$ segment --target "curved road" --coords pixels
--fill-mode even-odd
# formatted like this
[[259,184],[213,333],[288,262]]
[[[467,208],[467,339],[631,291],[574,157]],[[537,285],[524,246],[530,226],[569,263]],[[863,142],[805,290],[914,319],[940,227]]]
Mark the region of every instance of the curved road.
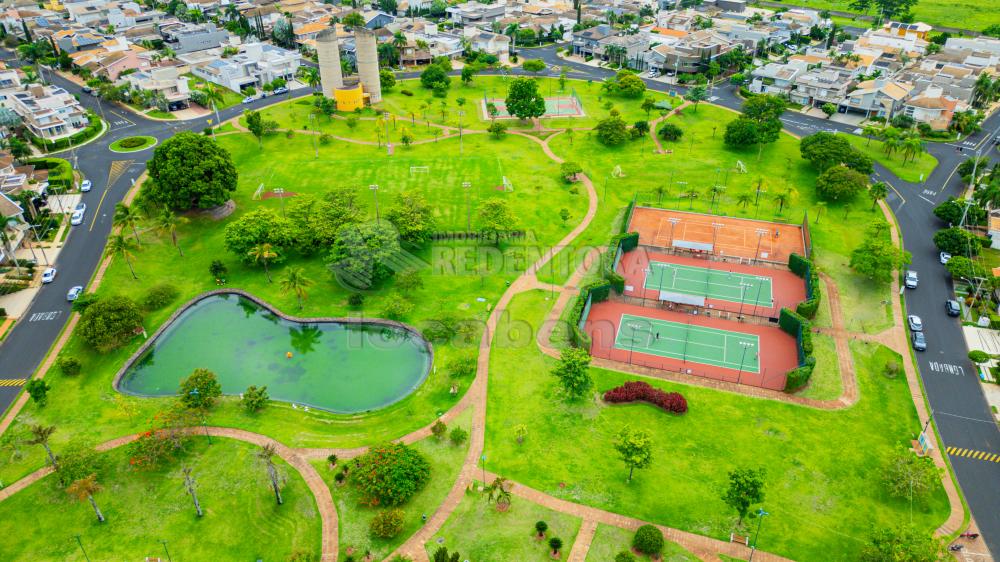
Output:
[[[875,177],[889,183],[893,188],[887,200],[899,220],[905,246],[913,254],[912,268],[921,273],[919,288],[905,293],[908,312],[922,316],[928,340],[928,351],[917,354],[917,363],[935,422],[946,445],[1000,455],[1000,434],[970,361],[958,321],[946,315],[942,304],[952,293],[951,280],[939,262],[930,234],[941,226],[931,210],[949,196],[959,196],[964,186],[953,170],[979,148],[984,155],[996,156],[991,139],[1000,132],[1000,114],[995,114],[984,123],[984,130],[957,143],[927,143],[927,151],[938,159],[938,166],[922,185],[904,182],[876,163]],[[113,141],[126,136],[149,135],[163,140],[181,131],[202,131],[209,117],[183,122],[153,121],[105,103],[101,105],[111,129],[101,138],[75,150],[79,170],[94,183],[94,189],[82,197],[88,208],[85,224],[74,228],[58,257],[59,274],[53,283],[42,287],[30,308],[0,347],[0,379],[27,379],[34,373],[69,318],[71,308],[64,297],[70,286],[87,283],[100,262],[104,245],[110,231],[114,205],[122,200],[134,180],[141,174],[152,151],[116,155],[105,148]],[[950,458],[961,487],[985,541],[993,552],[1000,552],[1000,485],[1000,464],[965,457]],[[557,67],[566,66],[570,77],[598,80],[613,76],[615,71],[567,61],[556,56],[554,46],[521,52],[550,64],[548,76],[558,75]],[[788,112],[782,119],[787,130],[800,136],[823,130],[851,134],[857,127]],[[742,102],[730,86],[712,90],[710,102],[738,111]],[[97,99],[81,93],[80,87],[49,72],[50,81],[80,95],[83,104],[101,115]],[[0,408],[7,409],[20,391],[21,387],[0,387]],[[683,93],[686,89],[645,79],[651,90]],[[223,121],[240,114],[245,106],[219,111]],[[286,98],[258,100],[248,107],[259,108]],[[300,89],[291,96],[309,95],[310,89]],[[2,58],[10,61],[12,54],[2,50]],[[417,73],[403,73],[399,78],[413,78]]]

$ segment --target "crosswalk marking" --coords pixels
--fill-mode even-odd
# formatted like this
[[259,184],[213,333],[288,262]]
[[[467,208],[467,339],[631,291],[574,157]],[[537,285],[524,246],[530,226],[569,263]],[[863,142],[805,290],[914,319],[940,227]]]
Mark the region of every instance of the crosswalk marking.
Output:
[[9,387],[20,386],[24,384],[24,379],[0,379],[0,387]]
[[996,454],[985,451],[979,451],[970,449],[955,447],[947,447],[946,451],[949,455],[969,458],[978,460],[982,460],[987,462],[1000,463],[1000,454]]

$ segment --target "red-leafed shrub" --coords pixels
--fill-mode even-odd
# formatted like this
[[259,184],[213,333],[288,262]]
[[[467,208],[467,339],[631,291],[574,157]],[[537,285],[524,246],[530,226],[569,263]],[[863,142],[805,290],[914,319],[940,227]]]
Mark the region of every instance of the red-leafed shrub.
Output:
[[603,397],[606,402],[613,403],[622,403],[640,401],[644,401],[672,413],[679,414],[685,413],[688,408],[686,400],[681,394],[674,392],[667,392],[654,388],[645,381],[629,381],[620,386],[607,391]]

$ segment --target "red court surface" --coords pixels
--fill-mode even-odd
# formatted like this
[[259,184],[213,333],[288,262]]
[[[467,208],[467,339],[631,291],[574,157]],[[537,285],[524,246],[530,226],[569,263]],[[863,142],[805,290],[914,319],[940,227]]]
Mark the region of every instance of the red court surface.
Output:
[[648,299],[650,305],[655,306],[659,291],[655,288],[643,288],[650,262],[666,263],[769,278],[773,300],[773,307],[754,306],[755,298],[751,295],[739,302],[709,298],[705,298],[706,308],[757,316],[777,317],[781,308],[786,307],[794,310],[798,304],[806,299],[805,281],[787,269],[753,266],[728,262],[712,261],[704,257],[692,257],[660,253],[641,247],[623,254],[617,270],[625,279],[625,295],[640,298]]
[[[714,318],[634,305],[613,301],[605,301],[592,305],[584,330],[592,337],[591,354],[595,357],[657,369],[777,390],[783,390],[786,382],[786,373],[798,366],[796,340],[775,325],[763,325],[735,322]],[[756,373],[698,363],[616,348],[614,344],[618,333],[618,325],[623,314],[627,314],[716,329],[755,335],[759,338],[760,351],[758,355],[760,372]]]
[[645,207],[634,207],[628,228],[628,232],[639,232],[639,244],[672,249],[677,241],[714,245],[713,255],[732,258],[757,259],[773,262],[787,262],[790,254],[795,253],[806,256],[802,225],[790,224]]

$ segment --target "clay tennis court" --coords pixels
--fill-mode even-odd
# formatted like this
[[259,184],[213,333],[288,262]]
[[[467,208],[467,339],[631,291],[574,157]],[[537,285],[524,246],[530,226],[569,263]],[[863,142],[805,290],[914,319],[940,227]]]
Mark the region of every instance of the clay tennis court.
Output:
[[777,223],[772,222],[645,207],[635,207],[628,228],[628,232],[639,232],[639,244],[695,253],[702,253],[726,257],[786,263],[791,253],[807,256],[802,225]]
[[625,279],[625,295],[647,299],[650,306],[656,306],[658,301],[678,302],[677,294],[704,298],[704,308],[757,316],[776,317],[782,307],[794,308],[806,298],[805,281],[789,270],[709,260],[702,257],[693,257],[656,252],[641,246],[623,255],[617,270]]
[[636,365],[777,390],[784,390],[787,372],[797,367],[797,352],[795,339],[774,325],[741,324],[715,318],[633,305],[614,301],[605,301],[592,305],[584,328],[592,339],[591,354],[595,357]]

